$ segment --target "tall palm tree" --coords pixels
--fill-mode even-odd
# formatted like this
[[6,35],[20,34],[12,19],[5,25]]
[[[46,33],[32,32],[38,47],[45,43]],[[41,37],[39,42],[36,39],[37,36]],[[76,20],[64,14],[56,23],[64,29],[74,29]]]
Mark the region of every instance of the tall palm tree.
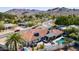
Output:
[[24,45],[25,43],[25,42],[21,37],[19,33],[15,33],[11,35],[10,35],[7,40],[6,44],[9,50],[12,51],[17,51],[17,50],[19,47]]

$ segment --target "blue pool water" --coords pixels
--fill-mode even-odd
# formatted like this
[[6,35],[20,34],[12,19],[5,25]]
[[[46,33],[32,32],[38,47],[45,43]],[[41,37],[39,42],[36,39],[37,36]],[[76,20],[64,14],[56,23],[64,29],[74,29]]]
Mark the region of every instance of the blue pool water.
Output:
[[64,38],[59,39],[61,40],[55,41],[60,44],[64,44],[65,40],[64,42]]

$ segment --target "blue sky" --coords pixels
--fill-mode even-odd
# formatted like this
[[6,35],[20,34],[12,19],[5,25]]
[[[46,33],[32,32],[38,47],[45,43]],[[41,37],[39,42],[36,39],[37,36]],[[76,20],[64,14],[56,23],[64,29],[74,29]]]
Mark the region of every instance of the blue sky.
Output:
[[[68,7],[69,9],[70,7],[75,7],[76,8],[76,7],[79,7],[79,0],[2,0],[0,1],[0,12],[4,12],[10,9],[13,9],[13,6],[14,8],[21,8],[21,9],[25,9],[25,7],[28,7],[28,8],[26,8],[26,9],[39,9],[39,10],[47,10],[47,9],[51,9],[51,7]],[[32,8],[31,7],[32,7]],[[34,8],[33,7],[34,7]]]

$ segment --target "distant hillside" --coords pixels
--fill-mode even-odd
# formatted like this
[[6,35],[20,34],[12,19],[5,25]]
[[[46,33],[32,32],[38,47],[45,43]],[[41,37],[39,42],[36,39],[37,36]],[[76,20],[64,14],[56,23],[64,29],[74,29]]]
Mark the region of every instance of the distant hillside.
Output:
[[79,15],[79,9],[71,9],[63,7],[62,8],[56,7],[58,8],[48,9],[47,11],[43,11],[32,9],[34,10],[26,9],[12,9],[5,12],[6,13],[16,15],[31,15],[41,13],[47,13],[51,15],[71,15],[72,14]]
[[58,8],[48,9],[47,12],[48,13],[52,15],[71,15],[72,14],[79,15],[79,9],[71,9],[63,7],[62,8],[56,7]]
[[27,9],[12,9],[5,12],[6,13],[16,15],[24,15],[35,14],[40,12],[40,10],[31,9],[33,10]]

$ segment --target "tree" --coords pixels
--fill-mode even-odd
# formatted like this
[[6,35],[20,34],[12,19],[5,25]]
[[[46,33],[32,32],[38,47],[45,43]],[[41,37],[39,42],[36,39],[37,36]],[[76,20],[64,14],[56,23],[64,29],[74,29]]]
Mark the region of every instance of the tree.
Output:
[[56,18],[56,22],[55,23],[59,25],[79,25],[79,17],[78,17],[74,15],[71,15],[67,16],[60,16]]
[[3,30],[4,30],[4,21],[0,21],[0,31]]
[[77,34],[76,33],[72,33],[68,35],[73,38],[77,38]]
[[66,45],[68,45],[68,44],[73,42],[73,40],[68,39],[70,38],[65,37],[64,40]]
[[30,27],[34,25],[34,22],[30,21],[29,20],[28,25]]
[[21,37],[19,33],[15,33],[11,35],[10,35],[7,40],[6,45],[10,51],[17,51],[19,47],[24,45],[25,43],[25,42]]
[[77,36],[77,40],[79,43],[79,33]]
[[44,43],[40,45],[40,49],[43,49],[45,47],[44,44]]
[[64,30],[64,31],[68,33],[74,33],[79,32],[79,30],[77,28],[71,27]]

